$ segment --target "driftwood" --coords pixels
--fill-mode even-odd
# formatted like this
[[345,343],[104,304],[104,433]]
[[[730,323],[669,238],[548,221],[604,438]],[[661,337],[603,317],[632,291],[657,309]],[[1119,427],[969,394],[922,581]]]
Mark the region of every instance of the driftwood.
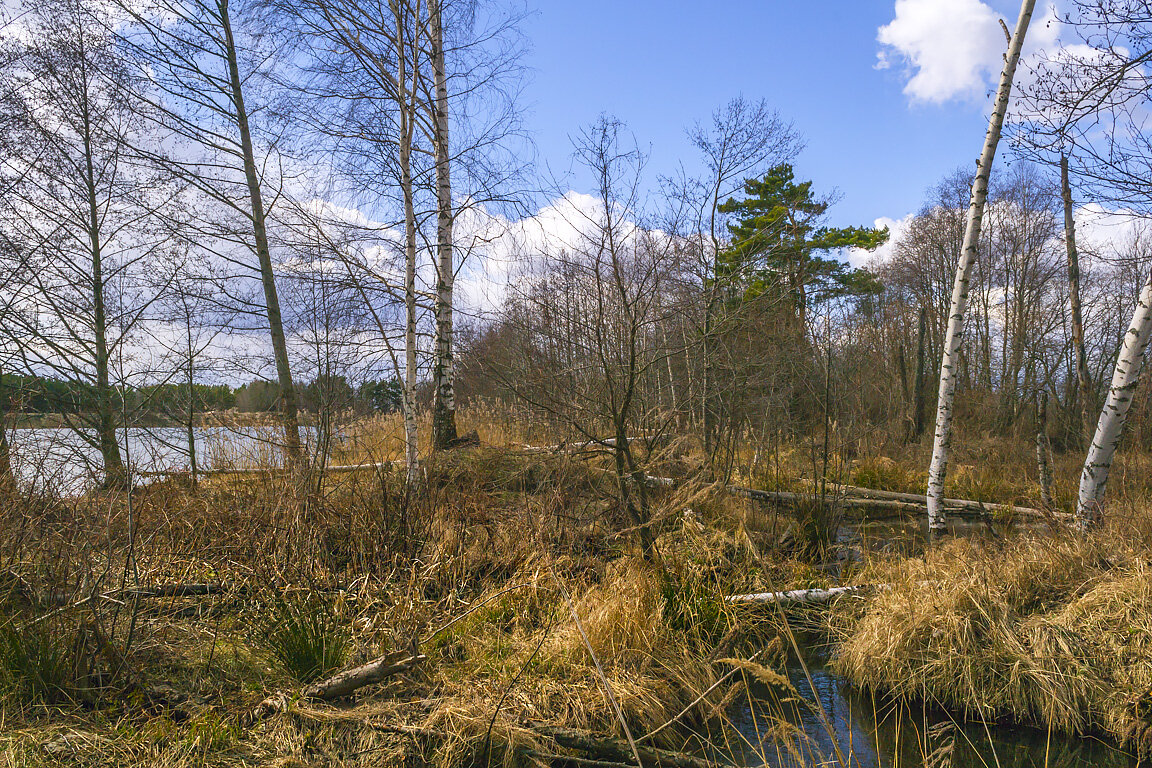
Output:
[[[366,664],[343,671],[330,678],[310,684],[303,689],[302,694],[303,698],[326,701],[341,698],[364,686],[380,682],[391,676],[407,670],[426,659],[423,654],[409,655],[409,651],[399,651],[378,658]],[[285,710],[289,702],[289,697],[281,692],[267,697],[255,710],[252,716],[259,720]]]
[[302,691],[305,698],[324,700],[330,700],[345,697],[361,687],[380,682],[393,675],[408,670],[427,658],[422,654],[410,655],[410,651],[405,650],[385,655],[363,665],[343,671],[330,678],[309,685]]
[[796,590],[780,592],[753,593],[728,596],[725,600],[732,603],[773,603],[783,605],[818,604],[827,603],[842,595],[860,593],[885,588],[885,585],[857,585],[837,587]]
[[[630,765],[634,763],[631,746],[625,740],[574,729],[531,721],[526,724],[531,730],[556,742],[559,746],[583,752],[602,762],[613,762]],[[731,765],[731,763],[720,763],[677,752],[673,752],[648,746],[637,745],[637,751],[644,766],[652,766],[672,768],[714,768],[718,765]]]

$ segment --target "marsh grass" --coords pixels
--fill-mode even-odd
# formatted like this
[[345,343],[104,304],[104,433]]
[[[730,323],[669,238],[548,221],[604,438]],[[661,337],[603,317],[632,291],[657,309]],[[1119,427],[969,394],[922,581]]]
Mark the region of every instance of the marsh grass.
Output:
[[1152,688],[1152,580],[1146,541],[1132,531],[1112,529],[1084,538],[1021,533],[1004,543],[953,540],[920,558],[873,562],[861,578],[889,585],[866,599],[840,601],[831,618],[836,640],[835,666],[852,682],[908,701],[926,700],[988,721],[1023,721],[1070,734],[1098,732],[1149,749],[1148,691]]
[[351,642],[349,630],[329,603],[314,596],[303,597],[279,596],[273,601],[270,614],[265,621],[262,635],[272,655],[286,671],[302,683],[307,683],[329,675],[340,669],[347,661]]
[[[13,503],[0,510],[0,573],[10,570],[38,594],[65,593],[61,623],[43,622],[58,650],[69,647],[68,623],[95,615],[124,654],[127,678],[173,689],[146,707],[132,694],[109,696],[92,712],[64,700],[50,716],[11,697],[0,697],[0,750],[11,765],[56,765],[44,744],[67,732],[86,764],[103,766],[372,765],[533,765],[561,749],[523,726],[529,719],[622,736],[604,681],[637,739],[661,728],[650,743],[672,749],[733,748],[740,739],[728,719],[734,701],[751,702],[750,686],[766,684],[784,706],[798,706],[778,673],[783,660],[778,617],[725,603],[728,593],[826,586],[833,578],[816,558],[780,543],[796,514],[739,500],[702,481],[656,491],[652,510],[659,561],[647,563],[620,519],[599,460],[523,451],[508,444],[560,440],[491,405],[489,411],[461,412],[462,432],[477,426],[485,445],[429,456],[420,493],[406,493],[400,471],[385,467],[326,475],[322,482],[301,484],[285,473],[205,477],[196,489],[175,479],[137,490],[132,507],[136,531],[133,569],[125,569],[130,527],[126,501],[106,494],[72,502]],[[867,557],[853,580],[886,580],[902,586],[865,601],[838,604],[833,639],[843,644],[838,664],[858,682],[909,696],[940,686],[939,700],[1000,718],[1011,711],[1119,734],[1147,722],[1145,623],[1147,540],[1136,474],[1151,462],[1132,456],[1118,473],[1115,518],[1129,520],[1130,530],[1111,529],[1083,544],[1039,535],[998,545],[955,542],[919,561]],[[363,691],[338,707],[294,702],[287,712],[253,726],[249,713],[273,691],[295,692],[306,679],[415,643],[428,659],[419,669]],[[1026,460],[1010,459],[1008,443],[995,443],[962,455],[961,464],[988,459],[969,487],[1024,502],[1030,492]],[[349,427],[333,462],[385,461],[399,456],[399,420],[383,417]],[[87,595],[110,594],[136,577],[144,584],[210,581],[233,585],[227,593],[205,597],[76,604]],[[917,475],[920,448],[912,445],[873,467],[877,480],[904,491]],[[799,490],[804,451],[794,450],[779,462],[778,487]],[[689,446],[658,459],[670,474],[701,463]],[[23,624],[51,609],[22,597],[8,600]],[[803,739],[773,715],[762,730],[790,734],[803,758]],[[409,726],[437,736],[412,736],[380,729],[381,724]],[[942,651],[954,648],[971,655],[966,665]],[[571,597],[575,618],[561,595],[561,583]],[[920,582],[951,584],[930,592]]]
[[83,695],[82,687],[85,683],[83,668],[88,661],[83,637],[68,631],[59,624],[42,623],[22,627],[10,619],[0,624],[0,694],[19,705],[37,705],[50,707],[74,703]]

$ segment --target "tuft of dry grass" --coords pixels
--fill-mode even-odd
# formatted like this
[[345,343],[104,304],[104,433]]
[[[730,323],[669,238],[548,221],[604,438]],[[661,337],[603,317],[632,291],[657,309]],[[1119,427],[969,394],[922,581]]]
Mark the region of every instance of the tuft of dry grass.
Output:
[[860,579],[888,585],[866,598],[840,601],[830,619],[836,638],[834,665],[854,683],[891,694],[902,700],[927,700],[988,720],[1023,720],[1071,733],[1100,731],[1149,749],[1149,692],[1152,688],[1152,577],[1147,550],[1138,537],[1113,528],[1087,537],[1018,534],[1004,544],[953,539],[919,559],[872,561]]

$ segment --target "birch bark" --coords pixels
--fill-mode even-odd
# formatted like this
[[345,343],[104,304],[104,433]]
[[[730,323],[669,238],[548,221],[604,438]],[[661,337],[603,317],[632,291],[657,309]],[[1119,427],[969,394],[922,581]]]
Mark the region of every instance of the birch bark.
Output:
[[435,146],[435,160],[437,215],[437,288],[435,306],[436,335],[434,370],[433,439],[435,449],[449,448],[458,437],[455,416],[453,330],[454,249],[453,231],[454,215],[451,191],[447,86],[443,34],[442,0],[429,0],[428,9],[430,20],[430,47],[434,81],[434,102],[432,106],[433,138]]
[[1035,0],[1023,0],[1017,24],[1009,45],[983,149],[973,182],[963,245],[954,283],[941,367],[935,436],[927,488],[927,505],[930,533],[933,538],[938,538],[946,532],[946,520],[943,502],[950,442],[957,369],[968,297],[970,273],[976,258],[984,209],[987,197],[989,179],[1008,106],[1013,79],[1026,33],[1035,5]]
[[1109,392],[1097,424],[1082,471],[1077,508],[1077,519],[1082,529],[1088,529],[1098,521],[1110,468],[1134,394],[1152,326],[1152,273],[1141,290],[1132,319],[1126,332],[1117,359]]
[[[409,92],[406,43],[405,0],[394,0],[393,7],[396,21],[397,77],[397,95],[399,119],[399,157],[405,224],[405,380],[402,400],[405,436],[405,461],[409,488],[413,487],[419,480],[418,434],[415,410],[415,402],[417,367],[416,332],[416,249],[417,239],[411,159],[414,132],[413,117],[415,97],[415,87]],[[414,39],[409,45],[412,52],[418,50]]]

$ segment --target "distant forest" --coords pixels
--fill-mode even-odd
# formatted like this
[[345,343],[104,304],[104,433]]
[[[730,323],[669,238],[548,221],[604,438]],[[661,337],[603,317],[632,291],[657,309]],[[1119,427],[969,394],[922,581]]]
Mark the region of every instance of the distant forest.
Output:
[[[118,387],[115,391],[116,410],[158,417],[186,417],[190,409],[195,413],[233,410],[246,413],[278,412],[280,408],[280,387],[274,382],[257,379],[236,388],[223,384],[210,385],[196,384],[191,387],[191,398],[186,382],[140,387]],[[32,414],[86,414],[95,411],[97,400],[95,386],[83,381],[66,381],[49,377],[2,374],[0,378],[0,405],[9,413]],[[366,381],[354,387],[343,375],[316,379],[300,388],[300,405],[312,413],[323,409],[352,410],[358,413],[391,413],[400,409],[402,385],[399,379]]]

